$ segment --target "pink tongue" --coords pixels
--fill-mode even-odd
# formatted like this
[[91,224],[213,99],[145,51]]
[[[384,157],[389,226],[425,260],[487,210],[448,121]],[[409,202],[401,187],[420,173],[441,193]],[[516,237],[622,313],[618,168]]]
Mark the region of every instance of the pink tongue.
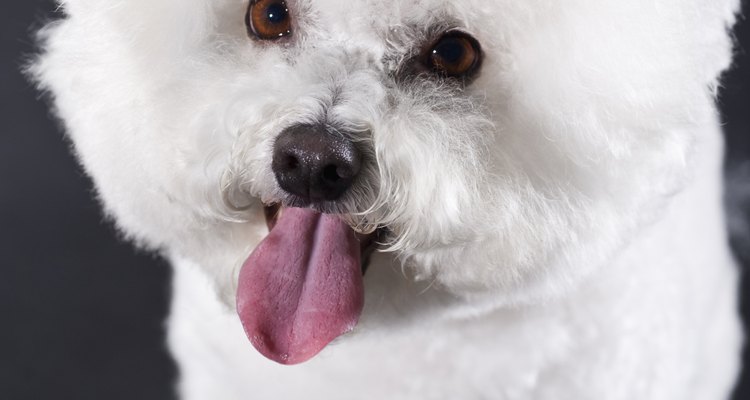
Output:
[[240,273],[237,297],[237,309],[246,334],[258,351],[268,358],[283,364],[301,363],[313,357],[335,338],[353,329],[357,322],[364,304],[359,243],[353,230],[335,217],[305,209],[286,208],[270,233],[258,246],[245,262]]

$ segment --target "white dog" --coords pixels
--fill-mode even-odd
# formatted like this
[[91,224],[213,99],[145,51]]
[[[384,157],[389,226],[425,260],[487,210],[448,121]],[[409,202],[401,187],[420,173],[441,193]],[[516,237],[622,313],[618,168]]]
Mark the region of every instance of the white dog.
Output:
[[52,97],[83,166],[93,179],[105,210],[130,239],[171,259],[176,277],[168,341],[182,371],[178,390],[184,399],[726,399],[738,370],[741,336],[736,309],[737,275],[727,244],[721,201],[722,139],[713,99],[720,74],[731,62],[731,42],[727,32],[739,7],[737,0],[392,0],[63,0],[66,17],[42,30],[44,52],[29,70]]

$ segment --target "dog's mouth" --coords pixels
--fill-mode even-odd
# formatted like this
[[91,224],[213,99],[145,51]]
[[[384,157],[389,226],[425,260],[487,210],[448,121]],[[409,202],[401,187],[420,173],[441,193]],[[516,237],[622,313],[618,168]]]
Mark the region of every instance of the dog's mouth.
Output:
[[[367,234],[354,231],[359,242],[360,248],[361,271],[363,275],[365,274],[369,265],[370,257],[382,241],[387,232],[385,228],[381,227],[372,232]],[[286,207],[283,206],[279,203],[275,203],[270,205],[264,205],[263,211],[269,232],[272,231],[281,215]]]
[[368,234],[359,234],[335,215],[323,214],[311,209],[286,207],[276,204],[264,208],[269,234],[255,249],[245,262],[240,273],[237,294],[237,310],[246,334],[256,349],[267,358],[283,364],[297,364],[312,358],[337,337],[352,330],[357,323],[364,304],[363,274],[366,270],[369,257],[376,247],[381,230]]

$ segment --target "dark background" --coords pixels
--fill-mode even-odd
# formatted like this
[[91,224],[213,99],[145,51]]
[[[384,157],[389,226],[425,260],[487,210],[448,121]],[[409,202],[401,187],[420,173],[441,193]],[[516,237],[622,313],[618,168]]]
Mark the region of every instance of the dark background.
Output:
[[[170,272],[165,262],[148,254],[135,254],[131,246],[120,241],[111,225],[103,222],[89,182],[71,155],[58,125],[49,115],[45,103],[18,71],[24,55],[34,50],[30,32],[44,20],[55,17],[53,1],[45,0],[4,0],[1,17],[0,78],[0,399],[173,399],[172,383],[176,377],[176,368],[164,346],[164,322],[168,309]],[[750,85],[750,24],[742,20],[736,31],[740,46],[736,67],[727,74],[719,100],[727,134],[729,171],[750,168]],[[735,236],[732,243],[742,263],[750,269],[750,247],[745,239]],[[747,368],[735,394],[735,400],[750,399],[750,372]],[[750,279],[743,279],[743,315],[750,315]],[[750,216],[748,202],[734,204],[744,208],[744,218]]]

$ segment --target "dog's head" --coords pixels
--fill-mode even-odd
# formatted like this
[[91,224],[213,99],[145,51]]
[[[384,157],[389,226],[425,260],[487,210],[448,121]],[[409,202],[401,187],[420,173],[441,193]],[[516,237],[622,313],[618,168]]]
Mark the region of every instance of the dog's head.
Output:
[[[214,279],[219,294],[231,305],[236,295],[243,321],[259,349],[284,362],[297,362],[317,352],[326,342],[353,325],[361,309],[361,265],[372,247],[381,250],[372,268],[403,268],[402,280],[429,281],[431,289],[474,304],[472,311],[504,304],[550,299],[608,260],[681,184],[696,131],[713,121],[711,90],[729,58],[730,46],[723,29],[732,16],[734,1],[579,1],[181,0],[137,0],[106,2],[70,0],[64,4],[67,18],[44,31],[46,52],[32,69],[52,93],[77,151],[106,208],[126,234],[142,244],[197,263]],[[298,333],[279,346],[299,346],[301,355],[286,357],[270,348],[275,336],[291,337],[290,328]],[[286,306],[291,314],[273,314]]]

